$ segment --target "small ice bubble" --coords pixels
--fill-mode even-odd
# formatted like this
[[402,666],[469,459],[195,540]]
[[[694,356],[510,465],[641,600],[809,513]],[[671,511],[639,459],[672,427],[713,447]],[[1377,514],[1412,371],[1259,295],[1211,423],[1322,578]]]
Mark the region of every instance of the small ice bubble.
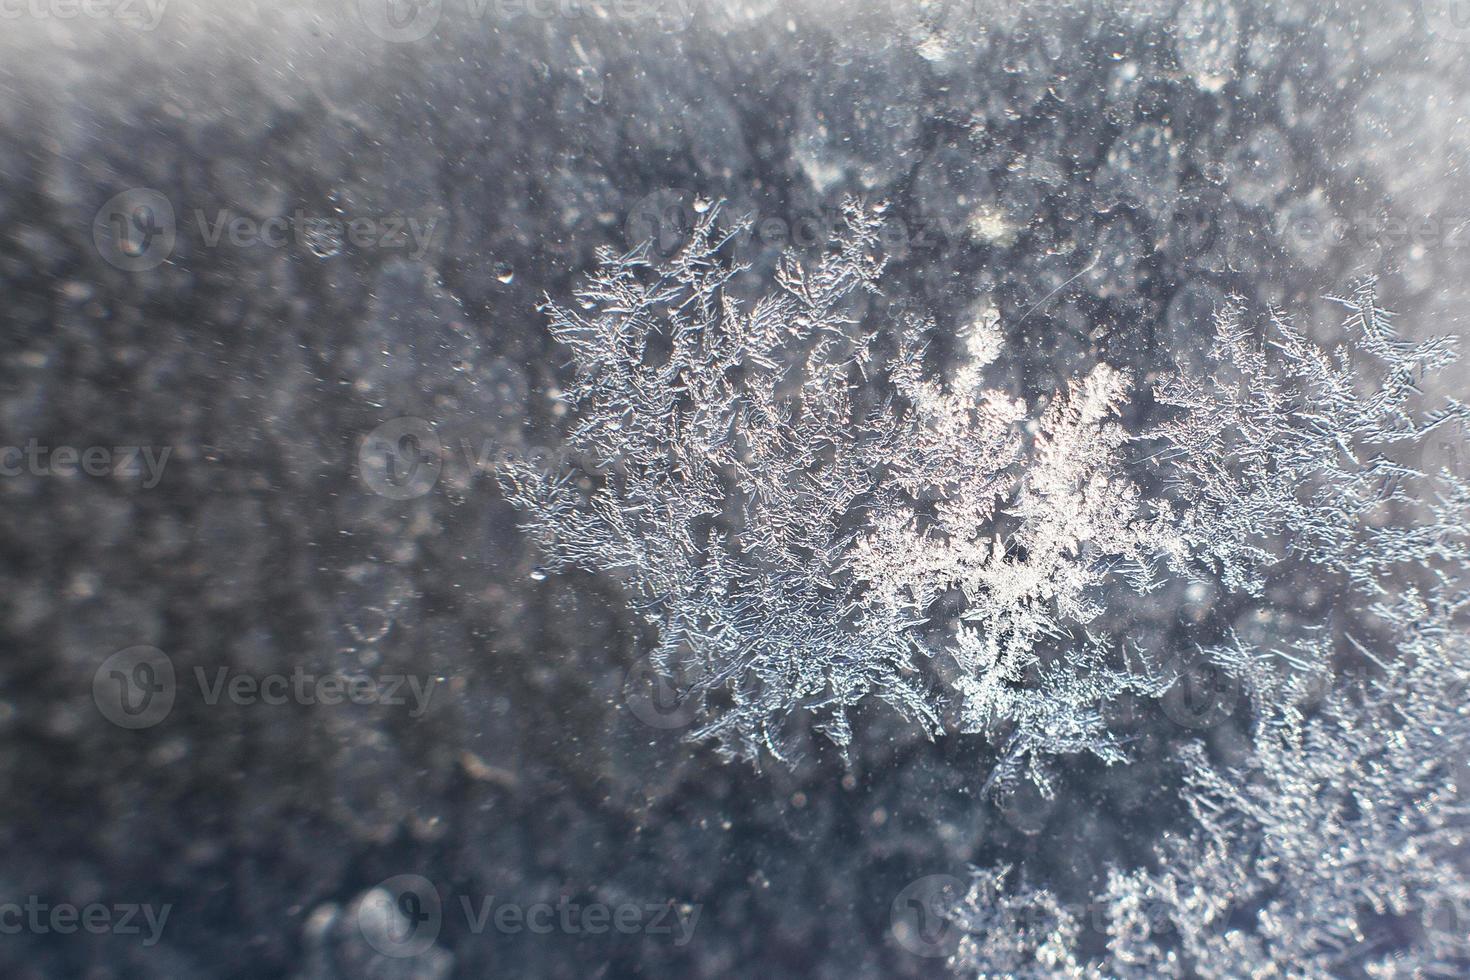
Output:
[[501,284],[509,284],[513,281],[515,274],[514,268],[507,262],[497,262],[494,268],[494,276]]
[[388,611],[379,607],[371,606],[363,608],[345,621],[349,631],[358,642],[373,643],[385,636],[393,625],[393,617]]
[[581,86],[584,98],[594,106],[602,103],[605,92],[605,84],[599,73],[589,65],[582,65],[575,69],[575,74]]
[[308,249],[319,258],[325,259],[338,255],[342,250],[342,241],[331,229],[312,225],[308,225],[303,232],[303,239]]

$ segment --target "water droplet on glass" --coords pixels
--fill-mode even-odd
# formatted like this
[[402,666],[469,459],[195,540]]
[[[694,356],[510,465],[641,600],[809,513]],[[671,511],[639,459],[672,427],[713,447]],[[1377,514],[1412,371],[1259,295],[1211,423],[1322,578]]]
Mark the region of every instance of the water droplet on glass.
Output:
[[347,618],[346,623],[348,630],[357,641],[365,643],[375,642],[387,634],[393,623],[393,618],[387,610],[373,606],[363,608],[354,615]]
[[308,225],[303,232],[303,240],[309,250],[319,258],[324,259],[332,257],[340,253],[342,249],[341,239],[330,229]]
[[590,66],[582,65],[574,71],[581,86],[584,98],[593,105],[598,105],[603,101],[605,90],[605,85],[602,78],[596,70]]

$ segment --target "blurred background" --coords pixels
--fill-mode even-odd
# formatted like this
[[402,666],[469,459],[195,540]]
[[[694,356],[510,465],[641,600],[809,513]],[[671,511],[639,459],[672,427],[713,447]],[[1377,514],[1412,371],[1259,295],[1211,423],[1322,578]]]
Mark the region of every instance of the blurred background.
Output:
[[[1004,859],[1066,895],[1085,897],[1109,863],[1132,867],[1177,820],[1168,755],[1180,738],[1228,747],[1243,738],[1237,691],[1205,689],[1142,729],[1131,767],[1068,767],[1057,800],[980,798],[992,752],[977,735],[930,742],[879,708],[861,716],[850,765],[814,739],[793,767],[732,765],[680,737],[689,719],[638,658],[648,648],[613,579],[545,572],[492,477],[497,453],[559,452],[567,364],[536,309],[545,295],[566,299],[601,247],[673,253],[709,201],[756,219],[739,251],[761,291],[783,248],[818,256],[845,193],[889,201],[888,274],[871,316],[917,305],[946,326],[995,310],[1011,337],[1011,384],[1036,399],[1101,359],[1148,375],[1204,356],[1214,307],[1230,294],[1285,309],[1329,346],[1342,318],[1321,296],[1371,272],[1407,335],[1470,334],[1470,15],[1450,0],[1391,2],[780,3],[775,0],[380,0],[228,4],[195,0],[0,0],[0,949],[6,976],[391,978],[699,976],[881,977],[937,975],[953,938],[905,902],[916,882]],[[1176,593],[1131,616],[1165,632],[1200,597]],[[414,449],[416,465],[394,471],[363,450],[379,441]],[[1470,473],[1453,446],[1434,439],[1423,464]],[[1463,364],[1432,380],[1429,394],[1464,394]],[[1286,583],[1275,612],[1314,602],[1307,583]],[[538,904],[556,910],[549,931],[530,928]]]

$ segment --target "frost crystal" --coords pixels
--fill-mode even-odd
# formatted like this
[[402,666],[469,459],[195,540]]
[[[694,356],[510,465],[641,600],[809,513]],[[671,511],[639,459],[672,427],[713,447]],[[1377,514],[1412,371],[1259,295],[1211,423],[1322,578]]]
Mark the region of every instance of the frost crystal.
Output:
[[[931,731],[939,730],[944,703],[915,668],[937,653],[953,663],[961,730],[992,733],[1006,742],[998,775],[1010,781],[1027,758],[1033,778],[1046,781],[1037,756],[1090,750],[1113,762],[1124,757],[1104,728],[1100,707],[1126,689],[1158,693],[1158,679],[1118,669],[1115,644],[1072,631],[1097,615],[1096,588],[1111,578],[1148,591],[1155,556],[1179,551],[1167,523],[1140,513],[1137,489],[1115,472],[1126,434],[1114,416],[1129,387],[1126,375],[1102,364],[1057,398],[1027,437],[1025,404],[981,382],[1004,343],[994,318],[975,323],[962,338],[962,360],[943,384],[924,365],[928,320],[908,314],[888,328],[869,329],[847,314],[844,302],[857,290],[875,291],[884,262],[874,254],[881,211],[847,203],[844,229],[824,258],[810,269],[788,254],[776,273],[777,292],[744,307],[727,287],[744,270],[719,254],[741,225],[722,232],[713,208],[668,267],[651,270],[644,251],[602,257],[602,268],[576,297],[583,313],[548,302],[553,332],[572,351],[578,374],[567,396],[579,420],[569,439],[580,453],[611,462],[589,487],[524,468],[506,473],[506,490],[557,562],[619,573],[659,637],[653,665],[694,680],[695,692],[710,701],[706,722],[697,732],[739,756],[781,755],[786,717],[800,708],[840,747],[850,742],[847,709],[873,693]],[[946,593],[964,596],[954,639],[938,644],[926,634],[934,604]]]
[[[1444,338],[1413,346],[1398,340],[1391,326],[1391,315],[1378,306],[1374,281],[1366,280],[1339,302],[1350,311],[1347,328],[1354,349],[1334,357],[1310,343],[1283,315],[1271,314],[1269,339],[1278,363],[1270,364],[1265,347],[1249,338],[1244,309],[1236,302],[1218,312],[1213,353],[1221,368],[1207,379],[1182,376],[1159,386],[1157,398],[1186,412],[1158,433],[1171,445],[1171,474],[1187,504],[1180,528],[1194,555],[1212,565],[1228,588],[1259,592],[1266,569],[1291,554],[1348,576],[1355,585],[1376,591],[1378,578],[1394,564],[1450,556],[1443,548],[1444,526],[1406,527],[1381,524],[1374,513],[1385,504],[1410,501],[1404,485],[1419,475],[1382,453],[1384,447],[1418,442],[1434,428],[1452,420],[1464,423],[1466,408],[1456,403],[1420,422],[1408,409],[1420,376],[1451,361],[1455,351]],[[1374,377],[1352,361],[1353,353],[1382,366]]]
[[[745,225],[722,226],[719,206],[705,212],[684,248],[660,268],[640,249],[622,256],[606,251],[573,308],[546,301],[553,332],[574,357],[572,450],[605,463],[589,474],[548,474],[526,464],[502,473],[504,488],[557,567],[576,566],[619,576],[635,608],[657,632],[653,668],[685,677],[704,710],[693,738],[712,738],[731,756],[785,755],[796,719],[807,714],[839,748],[851,743],[849,710],[872,694],[929,731],[983,732],[999,754],[988,786],[1006,788],[1027,777],[1050,795],[1049,758],[1081,751],[1120,763],[1126,738],[1110,729],[1108,709],[1126,695],[1160,699],[1182,675],[1179,651],[1131,636],[1128,596],[1144,597],[1168,582],[1198,582],[1248,605],[1279,566],[1306,561],[1371,600],[1383,597],[1382,576],[1395,566],[1456,558],[1456,515],[1403,525],[1383,519],[1383,507],[1408,503],[1403,484],[1420,476],[1382,451],[1465,415],[1461,405],[1421,421],[1409,411],[1419,377],[1453,356],[1443,339],[1412,346],[1398,340],[1369,280],[1347,295],[1349,350],[1329,356],[1274,313],[1260,342],[1239,302],[1218,311],[1211,375],[1180,375],[1155,385],[1155,401],[1170,418],[1131,435],[1120,414],[1140,385],[1123,370],[1099,363],[1036,410],[984,380],[1006,347],[997,317],[983,318],[959,335],[957,363],[940,372],[926,353],[933,323],[910,313],[876,326],[855,315],[854,297],[876,291],[884,263],[876,249],[882,210],[847,201],[842,228],[818,262],[782,257],[772,294],[742,302],[736,279],[748,270],[723,254]],[[1198,658],[1244,685],[1258,708],[1273,706],[1287,688],[1326,675],[1335,657],[1331,644],[1305,633],[1268,650],[1243,646],[1226,618],[1199,624],[1212,641]]]
[[[645,251],[601,255],[601,269],[577,295],[578,311],[547,302],[554,333],[573,353],[577,376],[567,395],[579,421],[568,439],[579,451],[606,462],[587,484],[525,468],[505,473],[504,486],[557,563],[614,572],[622,578],[639,612],[659,633],[651,659],[656,669],[680,672],[711,705],[695,738],[714,737],[726,752],[746,757],[783,753],[785,718],[799,709],[815,715],[822,730],[840,747],[850,742],[847,709],[872,693],[932,732],[940,720],[914,666],[924,651],[911,616],[865,601],[865,586],[851,571],[851,552],[867,513],[891,511],[912,489],[988,465],[976,450],[919,440],[919,413],[896,398],[894,390],[916,392],[926,322],[908,317],[889,331],[867,332],[846,311],[853,292],[874,290],[884,262],[875,254],[880,213],[849,202],[842,234],[820,261],[808,267],[788,255],[776,272],[777,291],[746,306],[726,288],[743,269],[719,253],[744,224],[720,231],[718,206],[704,214],[686,246],[663,268],[651,269]],[[882,398],[868,379],[877,372],[892,377]],[[892,354],[881,362],[877,350],[885,342]]]
[[[877,292],[879,210],[847,202],[844,229],[815,264],[784,257],[771,295],[743,303],[732,284],[746,269],[721,254],[743,225],[722,229],[713,207],[667,266],[653,267],[644,252],[606,254],[572,309],[547,301],[553,332],[574,356],[572,448],[605,463],[592,472],[549,475],[525,464],[501,477],[555,564],[616,574],[657,636],[652,665],[691,679],[704,714],[696,732],[733,757],[783,756],[801,714],[844,750],[852,740],[848,709],[875,695],[926,730],[984,732],[998,754],[988,785],[1005,791],[1025,777],[1050,794],[1049,758],[1079,752],[1120,763],[1127,738],[1111,729],[1109,708],[1127,696],[1160,699],[1180,677],[1182,659],[1169,640],[1130,627],[1156,589],[1192,584],[1223,600],[1197,620],[1198,660],[1234,679],[1248,697],[1252,744],[1246,765],[1224,766],[1187,740],[1177,754],[1193,828],[1160,844],[1156,868],[1115,869],[1085,916],[1009,867],[979,871],[953,916],[966,935],[951,965],[971,976],[1180,976],[1461,975],[1470,965],[1465,875],[1444,872],[1463,857],[1470,736],[1470,650],[1455,624],[1469,602],[1464,586],[1469,489],[1450,475],[1421,475],[1400,458],[1437,427],[1466,423],[1465,405],[1417,415],[1419,378],[1453,359],[1449,341],[1402,342],[1368,279],[1337,300],[1348,312],[1342,351],[1325,352],[1274,311],[1259,332],[1242,301],[1217,310],[1210,371],[1157,381],[1151,402],[1163,417],[1131,434],[1121,416],[1141,382],[1100,363],[1034,408],[985,382],[1006,347],[997,317],[982,318],[959,335],[957,362],[941,372],[926,352],[935,325],[912,313],[877,327],[854,315],[854,297]],[[1268,638],[1235,629],[1280,574],[1298,568],[1351,600]]]
[[1002,920],[1010,908],[1057,909],[1059,900],[1045,889],[1014,888],[999,901],[997,884],[1010,870],[977,871],[969,893],[951,917],[967,933],[951,964],[960,975],[1299,977],[1358,975],[1390,977],[1463,976],[1470,967],[1470,888],[1463,870],[1469,801],[1465,758],[1470,749],[1470,650],[1449,624],[1467,600],[1411,596],[1376,612],[1399,633],[1402,660],[1378,676],[1336,692],[1305,721],[1298,720],[1299,699],[1259,719],[1250,764],[1234,771],[1215,766],[1197,746],[1184,751],[1185,795],[1196,825],[1188,838],[1159,848],[1158,871],[1113,872],[1095,907],[1107,951],[1091,960],[1076,959],[1079,925],[1064,913],[1032,918],[1030,930],[1017,930]]
[[[1249,594],[1260,590],[1274,565],[1298,559],[1334,576],[1369,608],[1351,634],[1338,614],[1336,636],[1308,633],[1282,645],[1259,649],[1233,635],[1206,655],[1243,682],[1251,701],[1255,737],[1245,765],[1222,766],[1197,745],[1184,746],[1179,759],[1194,830],[1158,848],[1156,869],[1114,870],[1093,908],[1105,952],[1086,958],[1075,918],[1046,914],[1027,931],[996,924],[1004,910],[1059,908],[1052,891],[1015,884],[997,898],[1011,870],[977,871],[969,894],[951,914],[966,935],[951,964],[960,975],[1185,976],[1463,976],[1470,967],[1470,885],[1464,872],[1470,740],[1470,653],[1464,628],[1470,488],[1448,473],[1427,484],[1434,494],[1405,492],[1427,479],[1375,450],[1414,442],[1465,412],[1459,403],[1419,420],[1410,410],[1419,374],[1451,359],[1445,340],[1411,346],[1396,339],[1369,280],[1344,299],[1351,348],[1334,358],[1309,343],[1280,315],[1269,318],[1274,360],[1246,335],[1244,310],[1232,305],[1217,317],[1216,372],[1207,379],[1175,378],[1159,388],[1161,401],[1186,410],[1158,433],[1171,448],[1168,470],[1176,495],[1189,503],[1177,522],[1190,564]],[[1406,524],[1388,520],[1384,509],[1432,499]],[[1416,573],[1425,585],[1388,589]],[[1356,665],[1334,681],[1332,666]],[[1382,367],[1365,373],[1362,359]]]
[[[959,629],[948,651],[961,669],[956,685],[962,697],[962,726],[965,731],[1009,730],[998,777],[1009,783],[1021,758],[1032,760],[1031,775],[1046,788],[1037,755],[1090,750],[1113,762],[1124,757],[1105,729],[1099,708],[1127,690],[1158,694],[1156,681],[1109,665],[1110,643],[1079,630],[1101,612],[1095,597],[1105,579],[1121,578],[1139,592],[1152,589],[1154,556],[1177,550],[1168,527],[1141,514],[1136,489],[1116,473],[1119,449],[1128,437],[1114,416],[1125,397],[1126,377],[1102,364],[1054,401],[1041,417],[1035,436],[1023,447],[1011,426],[1021,411],[993,392],[980,395],[978,420],[944,437],[958,444],[968,441],[997,446],[990,459],[1011,466],[1004,479],[983,470],[954,485],[936,488],[941,495],[932,517],[912,512],[890,517],[857,549],[855,565],[885,605],[920,614],[948,591],[964,597]],[[954,426],[966,413],[952,398],[942,402],[934,431]]]

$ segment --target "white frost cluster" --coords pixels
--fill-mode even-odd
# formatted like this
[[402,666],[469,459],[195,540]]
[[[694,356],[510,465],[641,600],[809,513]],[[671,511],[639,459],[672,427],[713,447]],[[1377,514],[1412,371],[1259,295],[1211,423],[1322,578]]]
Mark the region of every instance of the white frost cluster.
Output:
[[[741,225],[721,230],[718,206],[707,211],[680,253],[658,268],[642,252],[607,254],[571,307],[547,302],[553,333],[574,355],[572,448],[607,465],[577,478],[526,467],[506,472],[504,486],[556,563],[616,574],[660,636],[653,663],[691,678],[710,703],[699,737],[713,737],[736,755],[781,754],[782,730],[793,713],[811,713],[840,747],[851,739],[846,709],[873,694],[935,732],[951,699],[958,729],[992,733],[1007,767],[1057,753],[1091,751],[1112,762],[1123,757],[1099,710],[1124,691],[1158,696],[1175,679],[1161,666],[1172,661],[1090,628],[1112,587],[1148,594],[1166,574],[1207,581],[1224,591],[1257,594],[1269,569],[1288,558],[1312,561],[1368,590],[1392,564],[1452,555],[1449,525],[1400,527],[1375,519],[1376,509],[1404,498],[1405,467],[1363,448],[1422,438],[1429,428],[1463,414],[1460,406],[1420,423],[1406,410],[1418,375],[1450,359],[1445,341],[1410,347],[1397,340],[1368,283],[1345,299],[1360,349],[1386,364],[1382,383],[1368,391],[1349,363],[1314,348],[1281,316],[1270,323],[1279,367],[1249,337],[1242,308],[1219,313],[1213,377],[1174,377],[1156,386],[1156,400],[1180,411],[1155,431],[1130,436],[1119,416],[1140,381],[1101,363],[1030,417],[1025,403],[984,383],[986,367],[1004,354],[1005,340],[993,316],[964,330],[947,378],[925,361],[934,324],[912,313],[877,327],[850,315],[853,293],[875,292],[884,264],[876,249],[882,211],[849,201],[842,231],[817,263],[784,257],[771,295],[742,304],[728,287],[746,269],[721,255]],[[1149,495],[1135,482],[1129,453],[1142,439],[1153,442]],[[933,656],[945,658],[948,692],[936,691],[920,667]],[[928,628],[941,601],[953,611],[945,637]]]
[[[1437,427],[1467,422],[1465,405],[1416,415],[1420,377],[1453,359],[1449,341],[1403,342],[1367,280],[1338,300],[1347,311],[1344,349],[1328,353],[1274,312],[1259,329],[1242,303],[1217,311],[1210,373],[1144,381],[1101,363],[1034,407],[985,380],[1007,345],[995,316],[961,330],[948,368],[928,351],[937,327],[917,314],[876,325],[854,314],[860,294],[878,292],[880,209],[847,202],[844,227],[816,262],[785,255],[769,296],[737,301],[735,278],[749,271],[721,254],[742,226],[722,230],[712,207],[673,260],[655,267],[643,252],[607,254],[571,308],[547,301],[553,333],[573,354],[571,448],[605,463],[591,471],[549,474],[528,465],[502,473],[504,489],[555,564],[618,576],[633,607],[657,632],[654,667],[691,679],[704,713],[692,737],[713,739],[728,756],[783,758],[803,717],[844,750],[852,740],[849,708],[879,698],[927,731],[983,732],[997,752],[988,787],[1003,790],[1026,778],[1050,794],[1049,759],[1076,752],[1124,762],[1127,737],[1111,730],[1109,707],[1123,698],[1161,699],[1179,679],[1180,654],[1130,635],[1127,599],[1183,582],[1247,608],[1277,582],[1304,574],[1336,595],[1322,621],[1264,640],[1243,640],[1229,618],[1202,624],[1218,638],[1196,654],[1247,692],[1254,744],[1247,767],[1224,767],[1192,744],[1178,758],[1194,831],[1161,844],[1156,869],[1116,869],[1092,906],[1106,909],[1103,924],[1082,923],[1047,889],[1029,887],[1008,867],[980,871],[953,917],[966,934],[951,966],[969,975],[1182,976],[1461,975],[1470,962],[1464,840],[1470,732],[1470,650],[1462,626],[1470,488],[1408,467],[1404,454]],[[1148,395],[1160,421],[1130,433],[1122,412]]]
[[[1076,918],[1043,914],[1061,905],[1054,893],[1010,879],[1011,869],[980,870],[951,918],[966,934],[950,965],[962,976],[1459,977],[1470,971],[1470,699],[1470,639],[1463,619],[1470,604],[1470,487],[1450,473],[1421,474],[1383,454],[1383,447],[1416,444],[1439,425],[1465,422],[1462,404],[1419,418],[1410,411],[1421,373],[1449,362],[1452,349],[1441,339],[1415,346],[1398,340],[1369,280],[1339,300],[1348,310],[1349,349],[1333,356],[1314,346],[1278,315],[1269,324],[1272,356],[1247,336],[1243,309],[1228,307],[1217,317],[1216,371],[1209,379],[1175,378],[1160,387],[1159,400],[1185,410],[1159,433],[1173,450],[1168,472],[1177,496],[1187,501],[1175,528],[1190,559],[1241,592],[1259,593],[1272,569],[1295,559],[1341,585],[1337,606],[1368,609],[1355,635],[1339,620],[1317,624],[1321,631],[1266,649],[1233,637],[1207,653],[1218,666],[1239,678],[1250,696],[1254,737],[1245,763],[1225,767],[1193,744],[1178,759],[1193,830],[1159,845],[1152,869],[1115,870],[1089,907],[1101,909],[1099,955],[1080,955]],[[997,928],[996,909],[1032,909],[1032,929]],[[1347,677],[1334,676],[1332,664],[1349,658],[1360,666]]]
[[[1301,692],[1259,716],[1249,764],[1231,769],[1214,765],[1196,745],[1183,752],[1184,794],[1195,824],[1188,837],[1159,845],[1155,870],[1114,871],[1092,904],[1104,952],[1089,958],[1078,953],[1081,924],[1048,889],[1020,887],[1009,868],[976,871],[968,895],[950,914],[965,935],[950,964],[961,976],[1188,977],[1461,977],[1470,969],[1470,878],[1466,872],[1466,834],[1470,827],[1470,704],[1470,645],[1453,624],[1467,597],[1411,593],[1374,611],[1397,635],[1401,660],[1384,666],[1373,676],[1335,691],[1303,720]],[[1028,928],[1018,929],[1000,913],[1022,908]]]
[[710,704],[695,738],[712,738],[735,756],[782,755],[788,715],[809,712],[837,746],[851,741],[847,709],[874,694],[931,732],[939,729],[939,713],[915,666],[926,652],[912,616],[874,604],[850,566],[868,512],[891,510],[913,488],[991,466],[984,449],[923,440],[918,408],[875,396],[867,379],[876,371],[918,385],[926,322],[912,317],[887,334],[868,330],[845,313],[855,291],[874,291],[884,263],[876,252],[879,215],[852,203],[846,210],[846,232],[820,260],[809,267],[788,256],[776,271],[777,291],[750,304],[739,303],[725,287],[744,269],[719,254],[741,227],[720,231],[718,206],[708,209],[685,247],[664,268],[651,268],[644,252],[601,255],[601,268],[577,295],[575,309],[547,303],[554,335],[572,351],[577,375],[567,394],[577,421],[569,442],[606,465],[577,479],[528,467],[503,473],[503,485],[557,565],[574,564],[620,576],[636,609],[659,633],[651,661],[658,670],[679,671]]

